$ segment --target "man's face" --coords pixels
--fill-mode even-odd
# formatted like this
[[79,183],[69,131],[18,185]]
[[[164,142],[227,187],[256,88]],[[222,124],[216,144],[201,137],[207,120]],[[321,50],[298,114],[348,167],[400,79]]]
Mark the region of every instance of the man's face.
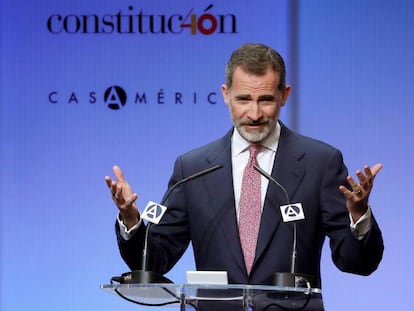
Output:
[[234,72],[232,86],[229,90],[225,84],[222,85],[222,92],[224,100],[229,107],[230,113],[234,124],[243,138],[252,143],[257,143],[263,141],[275,128],[279,115],[281,107],[286,103],[290,90],[288,85],[283,93],[278,89],[279,81],[279,74],[269,68],[264,75],[255,75],[244,71],[241,67],[237,67]]

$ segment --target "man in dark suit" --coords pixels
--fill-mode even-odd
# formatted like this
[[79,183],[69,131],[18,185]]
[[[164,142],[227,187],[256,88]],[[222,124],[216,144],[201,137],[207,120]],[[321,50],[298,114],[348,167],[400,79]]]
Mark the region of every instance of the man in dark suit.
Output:
[[[302,203],[305,219],[297,223],[297,253],[296,272],[315,276],[320,284],[320,258],[325,236],[329,237],[333,261],[340,270],[367,276],[376,269],[382,257],[383,242],[380,230],[368,204],[368,198],[373,186],[373,180],[382,167],[381,163],[356,172],[358,181],[348,175],[340,151],[322,142],[294,133],[278,120],[280,111],[289,96],[290,86],[286,85],[284,61],[276,51],[262,44],[246,44],[233,53],[226,67],[226,83],[221,86],[224,100],[229,107],[234,126],[223,138],[177,157],[169,186],[193,174],[218,164],[224,166],[220,169],[181,185],[173,190],[166,201],[168,208],[160,223],[152,227],[149,237],[149,269],[163,274],[169,271],[192,242],[197,270],[223,270],[228,272],[229,283],[240,284],[267,284],[272,273],[290,271],[292,246],[292,227],[282,221],[279,206],[294,202]],[[137,197],[125,179],[120,168],[114,166],[115,181],[106,176],[106,181],[119,211],[116,228],[121,256],[132,270],[140,269],[145,228],[135,202]],[[259,172],[244,172],[251,163],[255,163],[272,176],[280,185],[273,183],[262,177],[258,182],[244,182]],[[250,145],[258,147],[253,157]],[[258,205],[258,212],[252,213],[253,205]],[[250,198],[257,198],[256,203]],[[248,208],[244,207],[246,199]]]

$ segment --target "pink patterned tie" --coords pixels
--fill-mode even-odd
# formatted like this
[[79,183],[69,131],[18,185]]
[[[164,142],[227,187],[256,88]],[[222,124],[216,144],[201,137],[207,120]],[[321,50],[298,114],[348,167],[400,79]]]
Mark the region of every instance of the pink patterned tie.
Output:
[[251,269],[255,256],[256,247],[261,215],[261,175],[253,167],[253,165],[258,165],[256,157],[262,146],[259,144],[254,144],[249,146],[250,156],[243,175],[240,200],[239,229],[240,240],[244,255],[245,263],[248,274],[250,274]]

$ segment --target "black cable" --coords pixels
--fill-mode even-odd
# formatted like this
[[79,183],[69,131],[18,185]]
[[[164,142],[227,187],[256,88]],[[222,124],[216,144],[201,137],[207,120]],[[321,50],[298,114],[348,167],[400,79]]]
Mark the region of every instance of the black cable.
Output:
[[279,308],[283,310],[290,311],[299,311],[304,310],[309,303],[311,298],[311,294],[310,293],[306,293],[304,294],[308,297],[307,298],[305,302],[302,306],[296,307],[286,307],[281,305],[277,303],[272,303],[266,306],[263,310],[264,311],[268,310],[269,308],[274,306]]
[[180,303],[180,300],[177,300],[160,303],[147,303],[138,301],[131,299],[124,295],[116,288],[113,290],[123,299],[136,304],[144,306],[164,306],[176,303]]
[[[164,306],[173,304],[177,303],[180,304],[181,300],[176,294],[172,292],[168,289],[164,287],[161,287],[162,289],[174,297],[176,300],[160,303],[147,303],[135,300],[129,298],[123,294],[116,287],[114,290],[115,293],[123,299],[129,302],[140,305],[153,307]],[[120,282],[121,279],[122,281],[122,277],[112,277],[109,284],[113,284],[114,280],[116,282]],[[191,306],[196,310],[198,310],[194,303],[188,302],[184,303]]]

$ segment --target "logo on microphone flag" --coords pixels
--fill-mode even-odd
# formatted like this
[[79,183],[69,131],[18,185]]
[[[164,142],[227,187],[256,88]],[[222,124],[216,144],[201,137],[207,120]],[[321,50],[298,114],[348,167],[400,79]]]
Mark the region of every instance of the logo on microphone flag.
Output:
[[302,204],[300,203],[292,203],[294,204],[289,204],[280,206],[280,208],[282,216],[284,222],[288,222],[300,220],[305,219],[304,213],[303,211]]
[[141,218],[155,224],[158,224],[167,209],[167,207],[159,204],[152,201],[149,201],[146,207],[141,215]]

